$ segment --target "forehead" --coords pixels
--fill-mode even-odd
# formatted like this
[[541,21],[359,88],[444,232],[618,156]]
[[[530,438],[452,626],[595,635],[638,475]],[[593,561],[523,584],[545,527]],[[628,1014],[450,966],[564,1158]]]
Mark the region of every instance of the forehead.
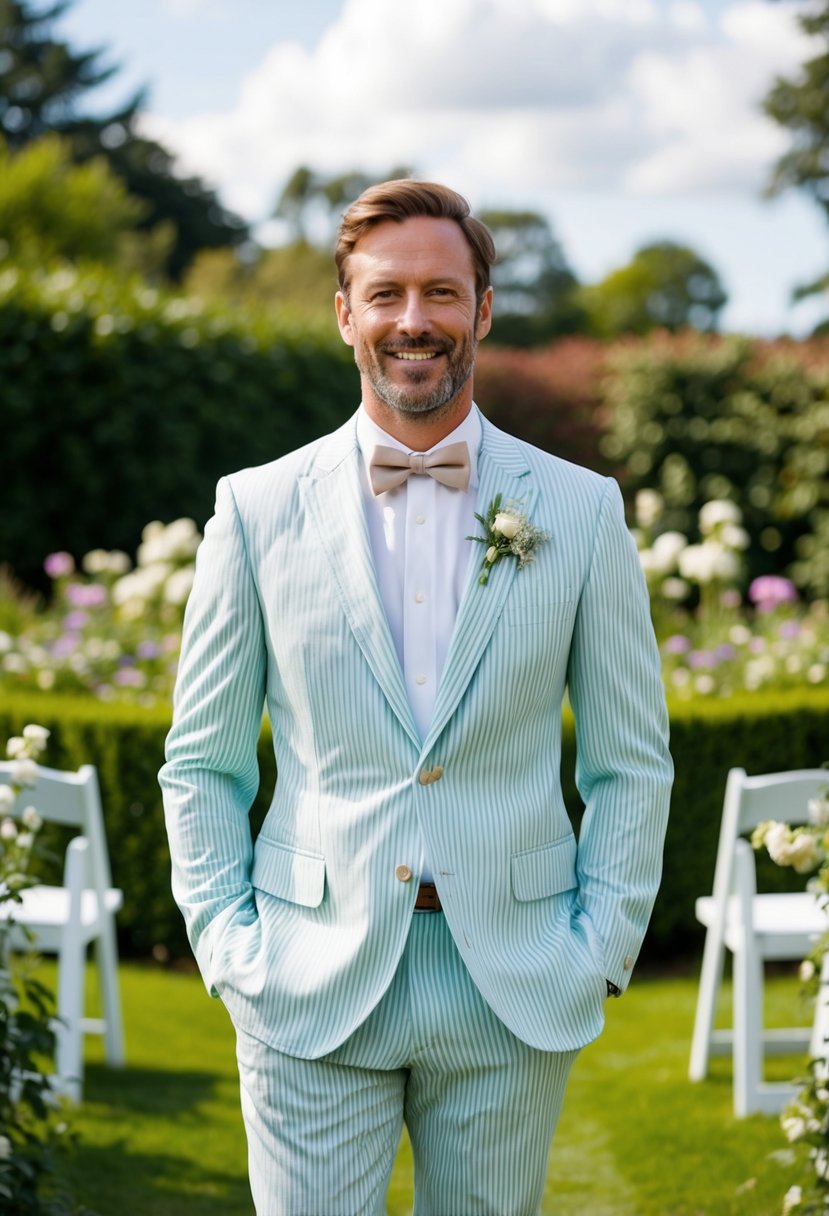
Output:
[[459,224],[448,218],[412,217],[402,221],[382,220],[359,239],[348,259],[348,278],[353,282],[369,278],[408,279],[416,280],[449,277],[474,281],[475,269],[472,251]]

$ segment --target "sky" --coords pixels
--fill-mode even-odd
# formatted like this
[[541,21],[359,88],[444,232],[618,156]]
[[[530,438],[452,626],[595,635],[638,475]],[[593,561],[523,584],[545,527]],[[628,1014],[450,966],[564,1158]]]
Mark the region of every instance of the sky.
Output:
[[176,154],[181,171],[200,174],[268,243],[281,236],[269,217],[288,175],[301,163],[328,174],[355,168],[384,173],[393,165],[409,164],[418,176],[445,182],[467,195],[475,211],[492,207],[540,210],[548,219],[577,278],[589,284],[630,261],[639,246],[660,239],[690,245],[716,269],[730,298],[720,328],[757,335],[804,334],[829,311],[822,298],[791,305],[792,288],[819,277],[829,263],[829,229],[819,208],[795,190],[769,201],[763,194],[775,161],[788,148],[789,135],[762,114],[761,101],[777,75],[795,75],[804,59],[819,52],[795,22],[807,0],[399,0],[75,0],[56,28],[76,50],[101,47],[120,71],[93,96],[102,111],[147,87],[142,128]]

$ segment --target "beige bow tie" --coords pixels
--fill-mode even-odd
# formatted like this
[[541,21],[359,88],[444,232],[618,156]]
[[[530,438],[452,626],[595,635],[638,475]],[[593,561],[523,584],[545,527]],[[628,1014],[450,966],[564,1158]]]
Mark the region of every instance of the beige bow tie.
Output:
[[442,484],[451,488],[467,490],[471,470],[467,442],[458,442],[439,448],[428,454],[407,452],[388,446],[375,446],[369,464],[369,474],[372,492],[375,496],[403,484],[412,473],[429,475]]

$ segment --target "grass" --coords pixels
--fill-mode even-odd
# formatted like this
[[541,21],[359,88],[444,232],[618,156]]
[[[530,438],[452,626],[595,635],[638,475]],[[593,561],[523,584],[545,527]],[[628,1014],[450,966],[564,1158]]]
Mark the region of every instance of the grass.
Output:
[[[686,1078],[697,977],[663,978],[639,977],[622,1000],[609,1002],[607,1031],[576,1062],[550,1162],[542,1216],[769,1216],[780,1211],[781,1197],[798,1175],[776,1118],[757,1116],[735,1122],[731,1112],[730,1061],[715,1059],[710,1080],[692,1086]],[[81,1140],[64,1168],[77,1197],[101,1216],[252,1216],[246,1177],[246,1152],[238,1105],[233,1033],[223,1006],[208,998],[198,976],[130,964],[121,968],[125,1009],[128,1067],[116,1071],[103,1066],[100,1040],[89,1040],[84,1100],[71,1119]],[[405,1138],[400,1147],[388,1195],[388,1216],[406,1216],[412,1211],[411,1155]],[[794,977],[774,977],[766,989],[771,1019],[781,1022],[805,1020]],[[767,1069],[771,1078],[788,1079],[802,1067],[802,1061],[775,1059]]]

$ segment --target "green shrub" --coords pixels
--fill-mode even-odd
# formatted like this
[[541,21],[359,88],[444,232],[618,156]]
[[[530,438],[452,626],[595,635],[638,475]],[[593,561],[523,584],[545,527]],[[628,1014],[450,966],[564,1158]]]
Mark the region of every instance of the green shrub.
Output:
[[[646,957],[654,960],[686,955],[698,949],[702,938],[694,917],[694,901],[698,895],[710,893],[727,769],[738,764],[751,773],[817,766],[826,759],[829,745],[829,689],[805,690],[686,703],[671,707],[672,747],[676,770],[671,820],[667,839],[663,880],[646,946]],[[98,766],[114,880],[126,893],[119,929],[123,954],[186,956],[188,951],[183,924],[169,893],[169,862],[157,774],[163,758],[163,743],[170,719],[167,712],[67,698],[34,696],[6,698],[0,707],[0,734],[17,734],[25,723],[34,720],[51,729],[50,762],[57,767],[75,768],[88,761]],[[259,750],[261,785],[251,816],[255,832],[269,804],[276,777],[269,735],[263,732]],[[565,722],[563,767],[565,794],[576,822],[581,808],[573,781],[574,738],[571,720]],[[778,888],[796,881],[796,877],[768,863],[763,879]]]
[[785,344],[765,346],[742,339],[720,340],[687,335],[675,340],[662,335],[649,341],[619,345],[609,360],[604,392],[610,427],[601,444],[607,457],[626,465],[626,490],[658,489],[667,505],[664,526],[695,538],[697,513],[708,499],[731,499],[739,505],[751,542],[747,555],[746,581],[763,574],[787,572],[809,596],[829,595],[829,368],[824,350],[822,363],[813,347]]
[[0,415],[4,420],[0,459],[3,510],[0,519],[0,562],[7,562],[25,582],[43,585],[40,573],[45,555],[63,549],[78,557],[95,548],[133,550],[147,521],[193,517],[201,527],[211,514],[216,480],[225,472],[274,458],[337,426],[353,409],[360,396],[350,351],[338,339],[274,325],[265,315],[204,312],[196,303],[153,291],[139,281],[121,283],[103,270],[29,274],[0,263]]

